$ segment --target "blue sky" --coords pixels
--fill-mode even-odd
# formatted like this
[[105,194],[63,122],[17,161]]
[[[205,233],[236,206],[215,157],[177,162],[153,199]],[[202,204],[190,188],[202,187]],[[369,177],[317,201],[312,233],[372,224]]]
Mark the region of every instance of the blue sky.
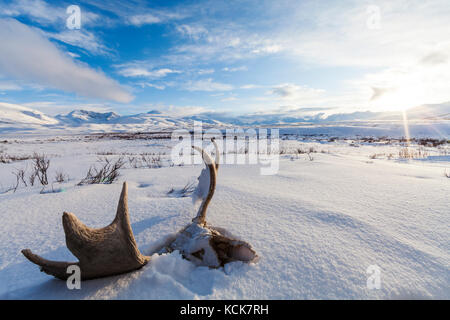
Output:
[[[439,103],[450,101],[450,26],[450,7],[447,1],[348,1],[244,1],[51,1],[35,0],[5,1],[0,2],[0,101],[25,105],[50,114],[64,113],[79,108],[102,111],[111,110],[124,114],[143,112],[155,109],[179,115],[203,112],[255,113],[312,112],[321,111],[329,113],[368,110],[376,111],[397,110],[426,103]],[[81,29],[71,31],[66,25],[68,5],[78,5],[81,10]]]

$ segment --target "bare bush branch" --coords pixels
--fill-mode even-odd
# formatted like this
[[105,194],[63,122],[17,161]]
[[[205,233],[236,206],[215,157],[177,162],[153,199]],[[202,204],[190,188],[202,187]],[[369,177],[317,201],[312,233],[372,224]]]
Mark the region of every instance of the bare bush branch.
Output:
[[160,155],[150,156],[146,156],[143,154],[141,154],[141,159],[145,166],[149,168],[161,168],[162,166],[161,156]]
[[189,182],[181,189],[176,189],[172,188],[171,190],[167,192],[167,195],[175,197],[187,197],[191,195],[195,191],[196,187],[196,183],[194,182]]
[[55,175],[55,180],[56,182],[61,183],[66,182],[64,181],[68,180],[68,176],[64,174],[62,170],[58,170]]
[[36,177],[36,171],[33,171],[30,175],[28,180],[31,186],[34,186]]
[[134,156],[129,156],[128,159],[129,163],[131,168],[135,168],[135,169],[140,167],[140,162],[138,158]]
[[14,191],[15,193],[21,182],[23,183],[26,188],[27,186],[27,184],[25,180],[25,169],[15,169],[17,170],[12,172],[12,173],[16,178],[16,183],[14,187]]
[[419,148],[416,150],[410,149],[407,147],[403,148],[399,151],[399,159],[417,159],[424,158],[428,157],[428,152],[423,148]]
[[113,163],[108,158],[104,158],[102,168],[98,169],[94,166],[90,167],[86,176],[86,177],[79,182],[78,185],[93,184],[110,184],[114,182],[120,175],[119,171],[125,164],[123,157],[121,157]]
[[22,161],[27,160],[32,158],[31,156],[27,155],[15,155],[3,154],[4,153],[0,154],[0,163],[2,163],[6,164],[18,161]]
[[50,159],[48,159],[45,155],[45,154],[40,155],[36,153],[34,153],[32,161],[33,161],[34,171],[35,177],[37,177],[40,183],[44,186],[48,185],[48,176],[47,172],[50,165]]
[[26,169],[20,169],[18,170],[17,171],[17,175],[19,179],[20,177],[20,179],[26,188],[28,186],[26,181],[25,180],[25,175]]

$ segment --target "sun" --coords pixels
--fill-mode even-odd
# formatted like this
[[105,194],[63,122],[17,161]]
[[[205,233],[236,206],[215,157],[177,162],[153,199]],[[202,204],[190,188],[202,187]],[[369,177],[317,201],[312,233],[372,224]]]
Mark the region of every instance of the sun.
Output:
[[384,74],[383,79],[377,79],[385,85],[373,88],[373,94],[370,103],[373,108],[382,111],[404,111],[410,108],[419,106],[427,103],[431,103],[439,98],[434,89],[433,89],[437,84],[430,80],[435,78],[430,76],[431,71],[423,68],[416,68],[412,71],[398,71]]
[[389,111],[403,111],[413,106],[417,100],[410,94],[407,92],[413,92],[412,88],[411,91],[406,91],[406,90],[391,92],[385,94],[381,97],[372,103],[374,107],[378,110]]

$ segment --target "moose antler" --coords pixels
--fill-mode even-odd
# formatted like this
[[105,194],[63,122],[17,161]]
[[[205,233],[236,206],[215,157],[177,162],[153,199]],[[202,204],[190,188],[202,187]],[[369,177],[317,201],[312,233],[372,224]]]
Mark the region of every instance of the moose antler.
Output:
[[[32,262],[40,266],[42,271],[57,278],[65,280],[69,275],[67,271],[69,266],[76,265],[80,267],[82,280],[104,277],[124,273],[138,269],[147,264],[150,258],[141,254],[136,244],[130,224],[127,200],[127,184],[124,183],[115,218],[111,224],[103,228],[95,229],[85,226],[74,214],[65,212],[63,214],[62,221],[65,234],[67,248],[80,260],[76,262],[67,262],[47,260],[35,254],[29,249],[21,250],[25,257]],[[208,179],[208,190],[206,196],[202,195],[202,201],[197,214],[192,223],[180,231],[176,239],[167,246],[165,252],[171,252],[178,249],[185,258],[197,264],[216,268],[233,261],[251,262],[258,258],[255,252],[248,243],[227,236],[223,230],[219,230],[206,224],[206,212],[215,191],[220,158],[217,143],[212,139],[216,152],[215,161],[202,149],[198,147],[192,147],[201,153],[207,169],[202,171],[199,181],[199,187],[204,177]]]
[[217,171],[219,167],[219,149],[214,139],[211,140],[215,147],[215,161],[202,149],[196,146],[191,147],[201,153],[207,171],[203,170],[199,178],[199,188],[203,178],[209,172],[209,186],[207,194],[203,199],[196,216],[189,225],[179,232],[177,237],[164,249],[169,252],[179,250],[186,259],[190,260],[199,265],[217,268],[233,261],[242,261],[247,262],[256,261],[258,257],[249,243],[238,240],[224,234],[225,232],[208,225],[206,222],[206,212],[215,191],[217,179]]
[[85,226],[74,214],[65,212],[63,214],[62,221],[66,238],[66,243],[67,247],[79,260],[79,262],[67,262],[51,261],[34,254],[28,249],[22,250],[22,253],[32,262],[40,266],[42,271],[48,274],[64,280],[68,278],[67,268],[72,265],[76,265],[80,267],[82,280],[104,277],[123,273],[138,269],[145,265],[151,258],[141,254],[138,248],[130,225],[127,196],[127,184],[124,182],[115,218],[111,224],[101,229],[95,229]]

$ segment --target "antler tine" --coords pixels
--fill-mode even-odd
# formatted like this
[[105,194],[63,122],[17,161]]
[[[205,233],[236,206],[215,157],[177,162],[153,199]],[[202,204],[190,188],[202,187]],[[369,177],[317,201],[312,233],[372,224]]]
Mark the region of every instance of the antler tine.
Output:
[[123,221],[129,220],[128,199],[128,184],[124,181],[118,204],[116,214],[114,221],[118,220]]
[[215,148],[215,166],[217,172],[219,168],[220,158],[220,150],[214,137],[212,139],[211,137],[211,142],[212,142]]
[[41,271],[53,276],[62,280],[66,280],[70,274],[67,274],[67,268],[71,265],[79,265],[75,262],[67,262],[53,261],[45,259],[40,256],[35,254],[29,249],[25,249],[21,251],[24,256],[30,261],[35,264],[39,266]]
[[197,216],[192,221],[200,225],[206,225],[206,214],[207,208],[214,194],[216,186],[217,175],[216,166],[210,155],[201,148],[196,146],[191,147],[196,150],[202,154],[203,160],[209,171],[210,182],[209,187],[208,193],[206,197],[203,201],[199,209]]

